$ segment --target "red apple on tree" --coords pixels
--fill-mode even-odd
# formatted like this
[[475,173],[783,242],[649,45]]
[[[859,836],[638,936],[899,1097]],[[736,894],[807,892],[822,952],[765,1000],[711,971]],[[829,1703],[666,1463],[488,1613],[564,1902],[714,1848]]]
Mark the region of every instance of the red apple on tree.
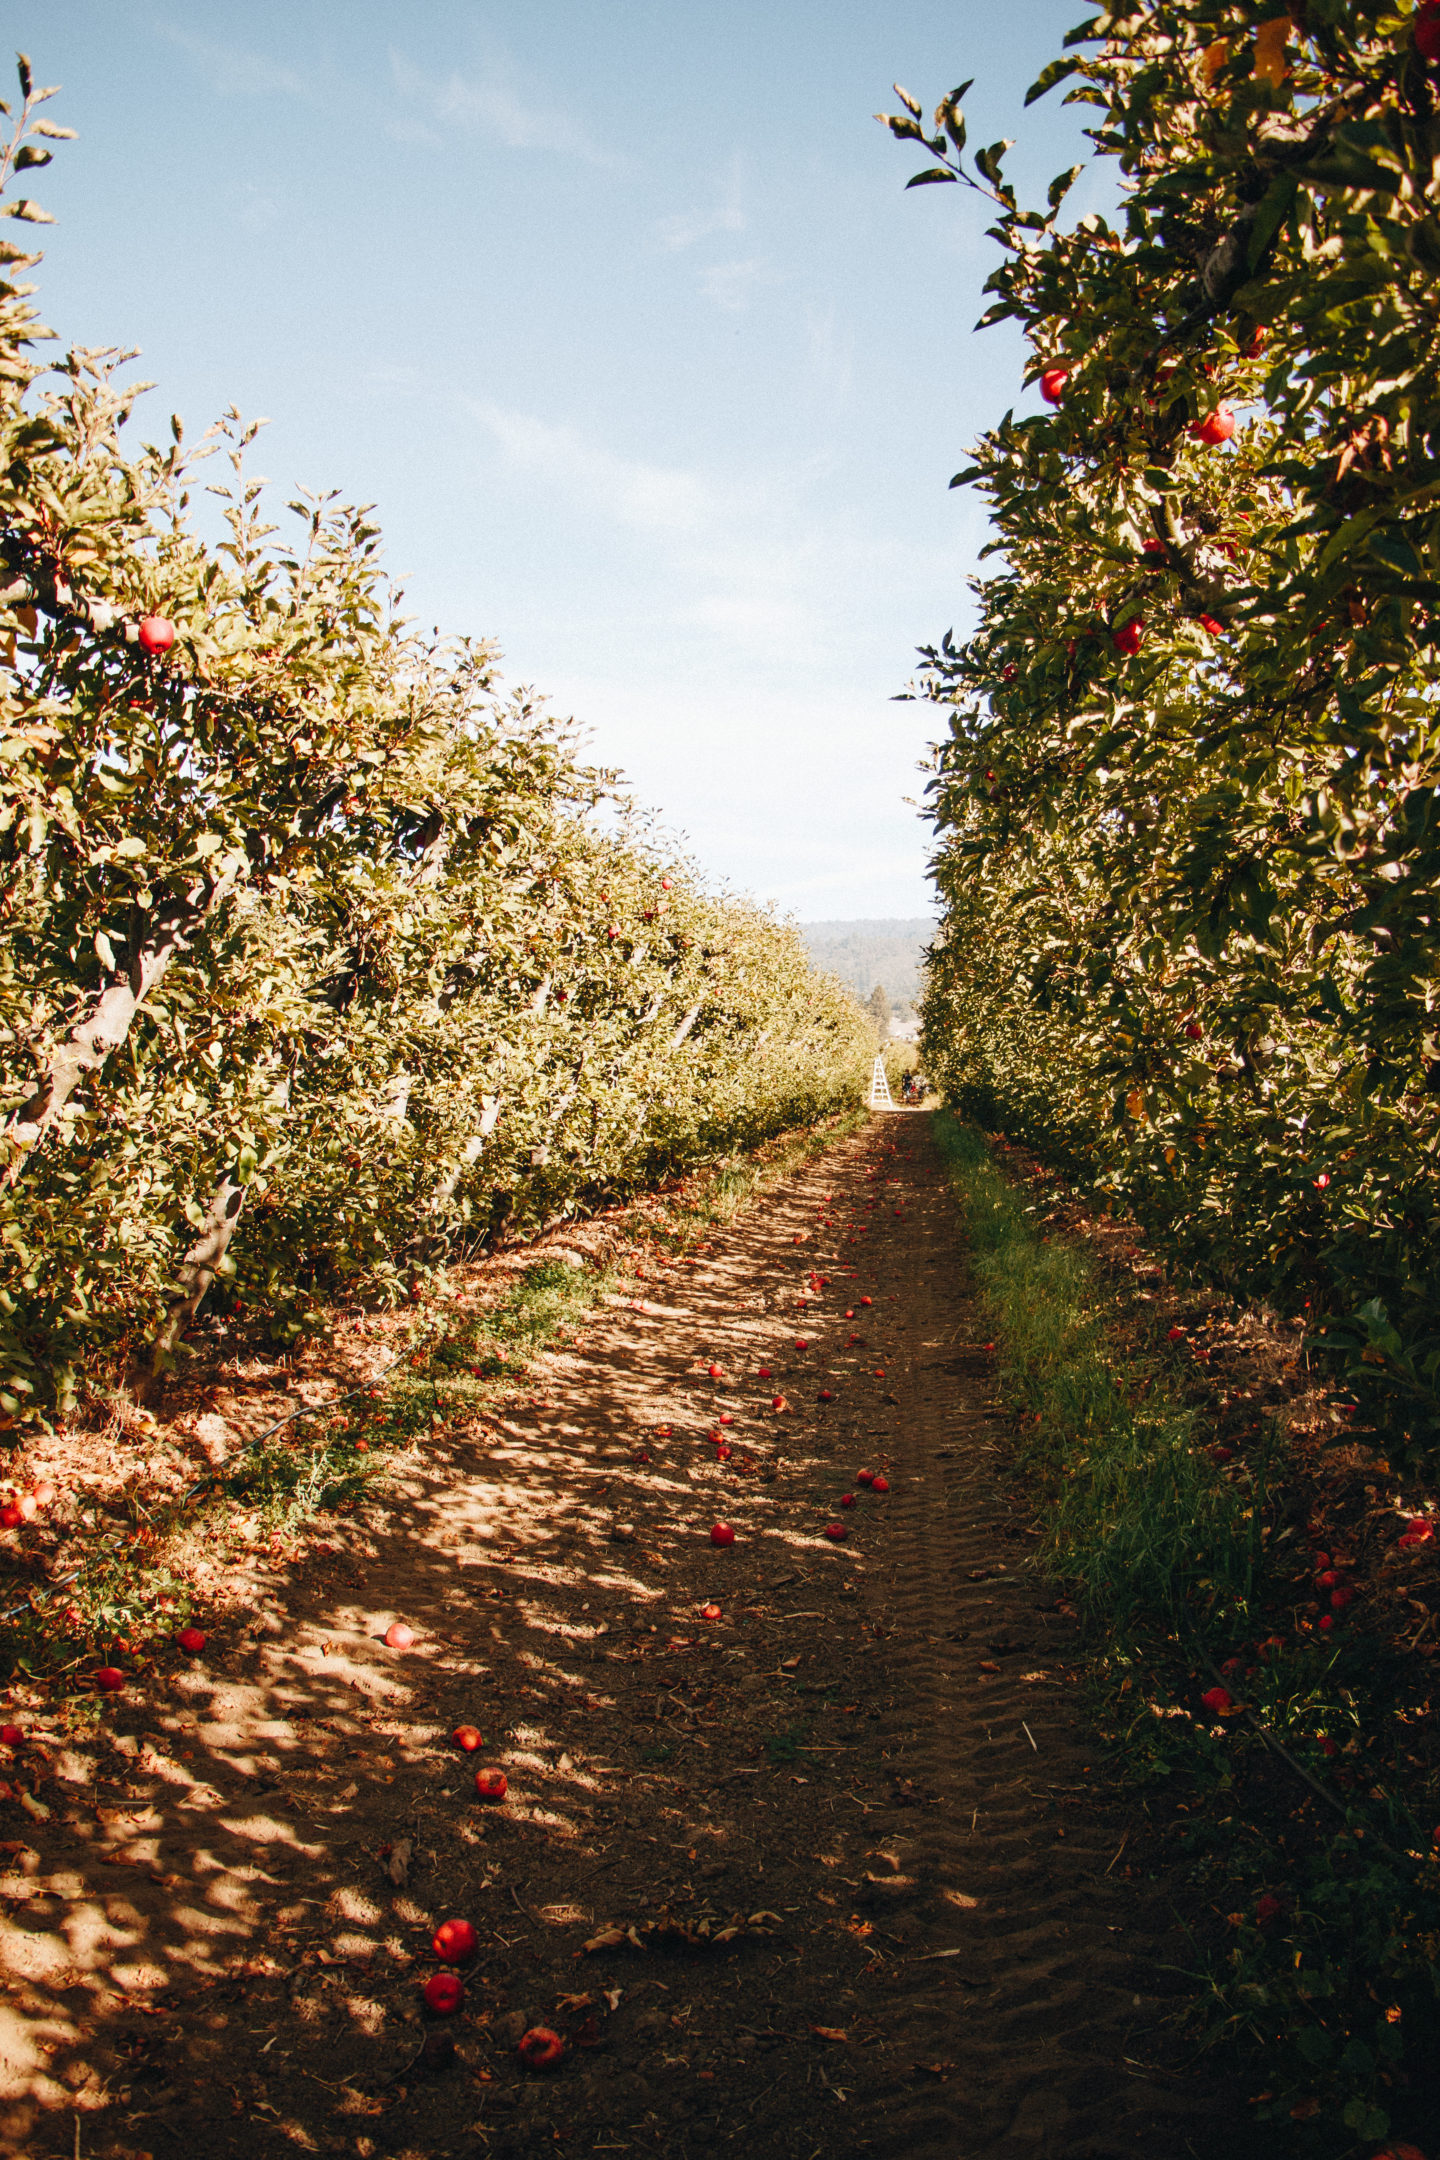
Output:
[[164,654],[174,645],[176,634],[174,626],[168,619],[158,616],[148,615],[140,619],[138,627],[139,643],[145,652],[152,655]]
[[1235,416],[1229,405],[1223,402],[1201,420],[1192,423],[1189,431],[1195,439],[1211,446],[1222,444],[1234,435],[1236,428]]
[[1039,379],[1041,393],[1046,402],[1052,405],[1058,405],[1062,400],[1069,377],[1069,369],[1058,366],[1051,366],[1042,372]]
[[1113,632],[1111,641],[1114,648],[1123,655],[1132,656],[1138,652],[1143,640],[1143,620],[1137,617],[1126,622]]

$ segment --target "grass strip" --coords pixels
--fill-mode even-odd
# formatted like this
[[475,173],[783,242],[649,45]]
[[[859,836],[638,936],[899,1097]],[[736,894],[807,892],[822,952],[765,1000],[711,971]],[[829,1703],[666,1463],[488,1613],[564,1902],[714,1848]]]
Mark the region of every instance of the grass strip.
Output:
[[[1037,1499],[1038,1563],[1068,1586],[1084,1625],[1093,1716],[1149,1816],[1168,1866],[1188,1877],[1196,1911],[1191,2007],[1206,2046],[1248,2046],[1257,2065],[1259,2118],[1293,2127],[1306,2151],[1336,2153],[1440,2118],[1436,1953],[1440,1945],[1440,1830],[1431,1835],[1435,1796],[1405,1786],[1403,1732],[1432,1714],[1430,1674],[1389,1669],[1360,1631],[1327,1637],[1300,1617],[1304,1518],[1287,1473],[1286,1442],[1272,1421],[1243,1455],[1217,1464],[1159,1354],[1117,1348],[1118,1299],[1083,1246],[1038,1231],[1026,1193],[999,1170],[982,1135],[941,1111],[933,1127],[966,1222],[974,1277],[997,1342],[1000,1387],[1020,1421],[1016,1467]],[[1282,1743],[1288,1762],[1266,1747],[1266,1730]],[[1224,1932],[1201,1924],[1210,1910]]]

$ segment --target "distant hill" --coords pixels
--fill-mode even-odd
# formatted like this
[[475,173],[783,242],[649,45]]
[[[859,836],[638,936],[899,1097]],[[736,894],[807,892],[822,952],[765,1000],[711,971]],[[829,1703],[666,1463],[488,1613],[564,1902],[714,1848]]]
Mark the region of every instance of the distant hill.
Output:
[[933,918],[919,918],[824,921],[798,924],[799,930],[817,966],[839,977],[863,1002],[878,981],[894,1003],[912,1004],[918,994],[923,951],[935,938],[938,925]]

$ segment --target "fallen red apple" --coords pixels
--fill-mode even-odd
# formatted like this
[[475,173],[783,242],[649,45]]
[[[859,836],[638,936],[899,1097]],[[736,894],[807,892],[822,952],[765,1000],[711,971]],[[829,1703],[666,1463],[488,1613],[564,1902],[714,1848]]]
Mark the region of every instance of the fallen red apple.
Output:
[[11,1500],[0,1506],[0,1526],[7,1529],[21,1526],[24,1519],[17,1501]]
[[139,643],[147,653],[156,654],[168,651],[174,645],[176,634],[173,624],[165,618],[151,615],[141,618],[138,627]]
[[870,1488],[873,1493],[882,1494],[887,1493],[890,1489],[889,1481],[882,1473],[876,1473],[870,1481]]
[[464,2000],[464,1986],[459,1977],[453,1973],[439,1972],[428,1977],[423,1988],[423,1997],[428,2008],[436,2015],[445,2016],[453,2014],[461,2008]]
[[873,1299],[868,1296],[862,1296],[860,1302],[861,1306],[868,1307],[873,1304]]
[[13,1724],[0,1725],[0,1744],[12,1747],[21,1746],[25,1738],[23,1729]]
[[733,1546],[735,1539],[735,1531],[731,1526],[722,1522],[716,1522],[712,1527],[710,1533],[710,1541],[713,1545],[723,1547]]
[[477,1797],[482,1800],[492,1802],[504,1801],[508,1791],[508,1781],[504,1772],[494,1768],[482,1768],[475,1773],[474,1785]]
[[829,1402],[835,1400],[833,1392],[827,1389],[823,1389],[818,1392],[817,1400],[821,1402]]
[[460,1724],[452,1731],[452,1741],[461,1751],[469,1753],[476,1752],[483,1744],[483,1736],[479,1729],[467,1724]]
[[714,1622],[722,1619],[722,1609],[718,1604],[710,1603],[702,1607],[700,1617],[708,1622]]
[[805,1339],[796,1339],[794,1345],[796,1351],[806,1351],[809,1347],[809,1342]]
[[708,1366],[708,1375],[713,1380],[719,1380],[723,1378],[723,1369],[717,1364],[713,1363]]
[[529,2070],[546,2071],[553,2069],[561,2060],[565,2052],[565,2043],[555,2031],[547,2027],[538,2026],[527,2030],[517,2045],[517,2053],[523,2065]]
[[773,1377],[771,1368],[763,1366],[758,1369],[757,1377],[762,1380],[767,1380]]
[[1183,1340],[1185,1333],[1184,1328],[1178,1325],[1174,1325],[1168,1331],[1167,1338],[1171,1343]]
[[38,1505],[44,1507],[52,1504],[56,1496],[55,1486],[49,1480],[42,1480],[37,1482],[33,1488],[33,1493]]
[[435,1957],[445,1963],[464,1964],[474,1958],[478,1949],[478,1936],[473,1925],[466,1919],[447,1919],[440,1924],[433,1937],[432,1946]]
[[845,1493],[840,1496],[839,1505],[843,1508],[852,1508],[856,1503],[856,1495],[853,1493]]
[[93,1676],[96,1685],[101,1691],[112,1692],[122,1689],[125,1684],[126,1675],[120,1669],[112,1666],[105,1666],[98,1669]]
[[856,1474],[856,1482],[867,1487],[873,1486],[875,1473],[868,1469],[861,1469]]
[[391,1649],[404,1650],[410,1648],[415,1640],[414,1631],[402,1621],[396,1621],[391,1623],[385,1634],[384,1641]]
[[734,1418],[732,1413],[724,1412],[719,1414],[718,1423],[722,1426],[733,1424]]
[[854,1309],[847,1309],[843,1315],[847,1320],[855,1318]]
[[1203,1693],[1201,1699],[1203,1705],[1215,1715],[1225,1715],[1233,1709],[1233,1699],[1227,1689],[1217,1686]]
[[1069,370],[1062,367],[1054,366],[1043,371],[1039,379],[1039,384],[1042,396],[1050,405],[1058,405],[1062,400],[1069,377]]
[[178,1646],[189,1655],[196,1655],[205,1649],[207,1639],[202,1630],[188,1626],[178,1632],[175,1639]]
[[17,1503],[22,1519],[27,1522],[33,1520],[37,1512],[38,1504],[33,1493],[26,1493],[18,1497]]
[[1261,1926],[1265,1926],[1279,1916],[1283,1909],[1280,1900],[1271,1893],[1265,1892],[1259,1898],[1256,1905],[1256,1919]]
[[1318,1626],[1320,1631],[1328,1633],[1332,1631],[1335,1625],[1333,1614],[1326,1613],[1319,1618]]
[[833,1521],[825,1526],[824,1535],[831,1540],[836,1542],[844,1540],[847,1535],[847,1526],[838,1521]]

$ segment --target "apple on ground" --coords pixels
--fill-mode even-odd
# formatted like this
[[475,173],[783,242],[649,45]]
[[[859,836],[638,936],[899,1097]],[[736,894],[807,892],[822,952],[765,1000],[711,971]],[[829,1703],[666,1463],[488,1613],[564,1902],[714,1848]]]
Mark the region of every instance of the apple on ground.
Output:
[[464,1985],[454,1973],[440,1972],[429,1976],[424,1985],[423,1994],[426,2005],[435,2015],[448,2016],[461,2009],[464,1999]]
[[189,1655],[197,1655],[205,1649],[207,1638],[202,1631],[192,1626],[188,1626],[179,1631],[175,1639],[179,1647]]
[[722,1522],[716,1522],[709,1533],[711,1543],[718,1547],[734,1546],[735,1532],[732,1526]]
[[462,1752],[475,1753],[483,1744],[483,1737],[480,1730],[469,1724],[460,1724],[452,1731],[452,1741]]
[[116,1692],[124,1687],[126,1677],[122,1670],[113,1666],[103,1666],[94,1673],[94,1681],[97,1688],[104,1692]]
[[888,1479],[881,1473],[876,1473],[870,1482],[870,1488],[873,1493],[880,1494],[888,1493],[890,1486]]
[[837,1542],[842,1541],[848,1536],[846,1525],[838,1521],[833,1521],[825,1526],[824,1535],[831,1540]]
[[413,1630],[405,1623],[397,1620],[390,1625],[385,1634],[384,1641],[391,1649],[405,1650],[413,1646],[415,1639]]
[[435,1933],[432,1944],[434,1955],[444,1963],[463,1964],[474,1958],[478,1949],[478,1936],[472,1923],[464,1919],[447,1919],[440,1924]]
[[0,1744],[12,1747],[17,1747],[23,1744],[24,1736],[23,1729],[11,1723],[0,1725]]
[[552,2028],[538,2026],[527,2030],[518,2043],[517,2052],[522,2063],[528,2070],[547,2071],[557,2066],[565,2053],[565,2042]]
[[476,1772],[474,1783],[477,1798],[489,1802],[498,1802],[505,1800],[508,1790],[508,1781],[505,1774],[497,1768],[482,1768]]

